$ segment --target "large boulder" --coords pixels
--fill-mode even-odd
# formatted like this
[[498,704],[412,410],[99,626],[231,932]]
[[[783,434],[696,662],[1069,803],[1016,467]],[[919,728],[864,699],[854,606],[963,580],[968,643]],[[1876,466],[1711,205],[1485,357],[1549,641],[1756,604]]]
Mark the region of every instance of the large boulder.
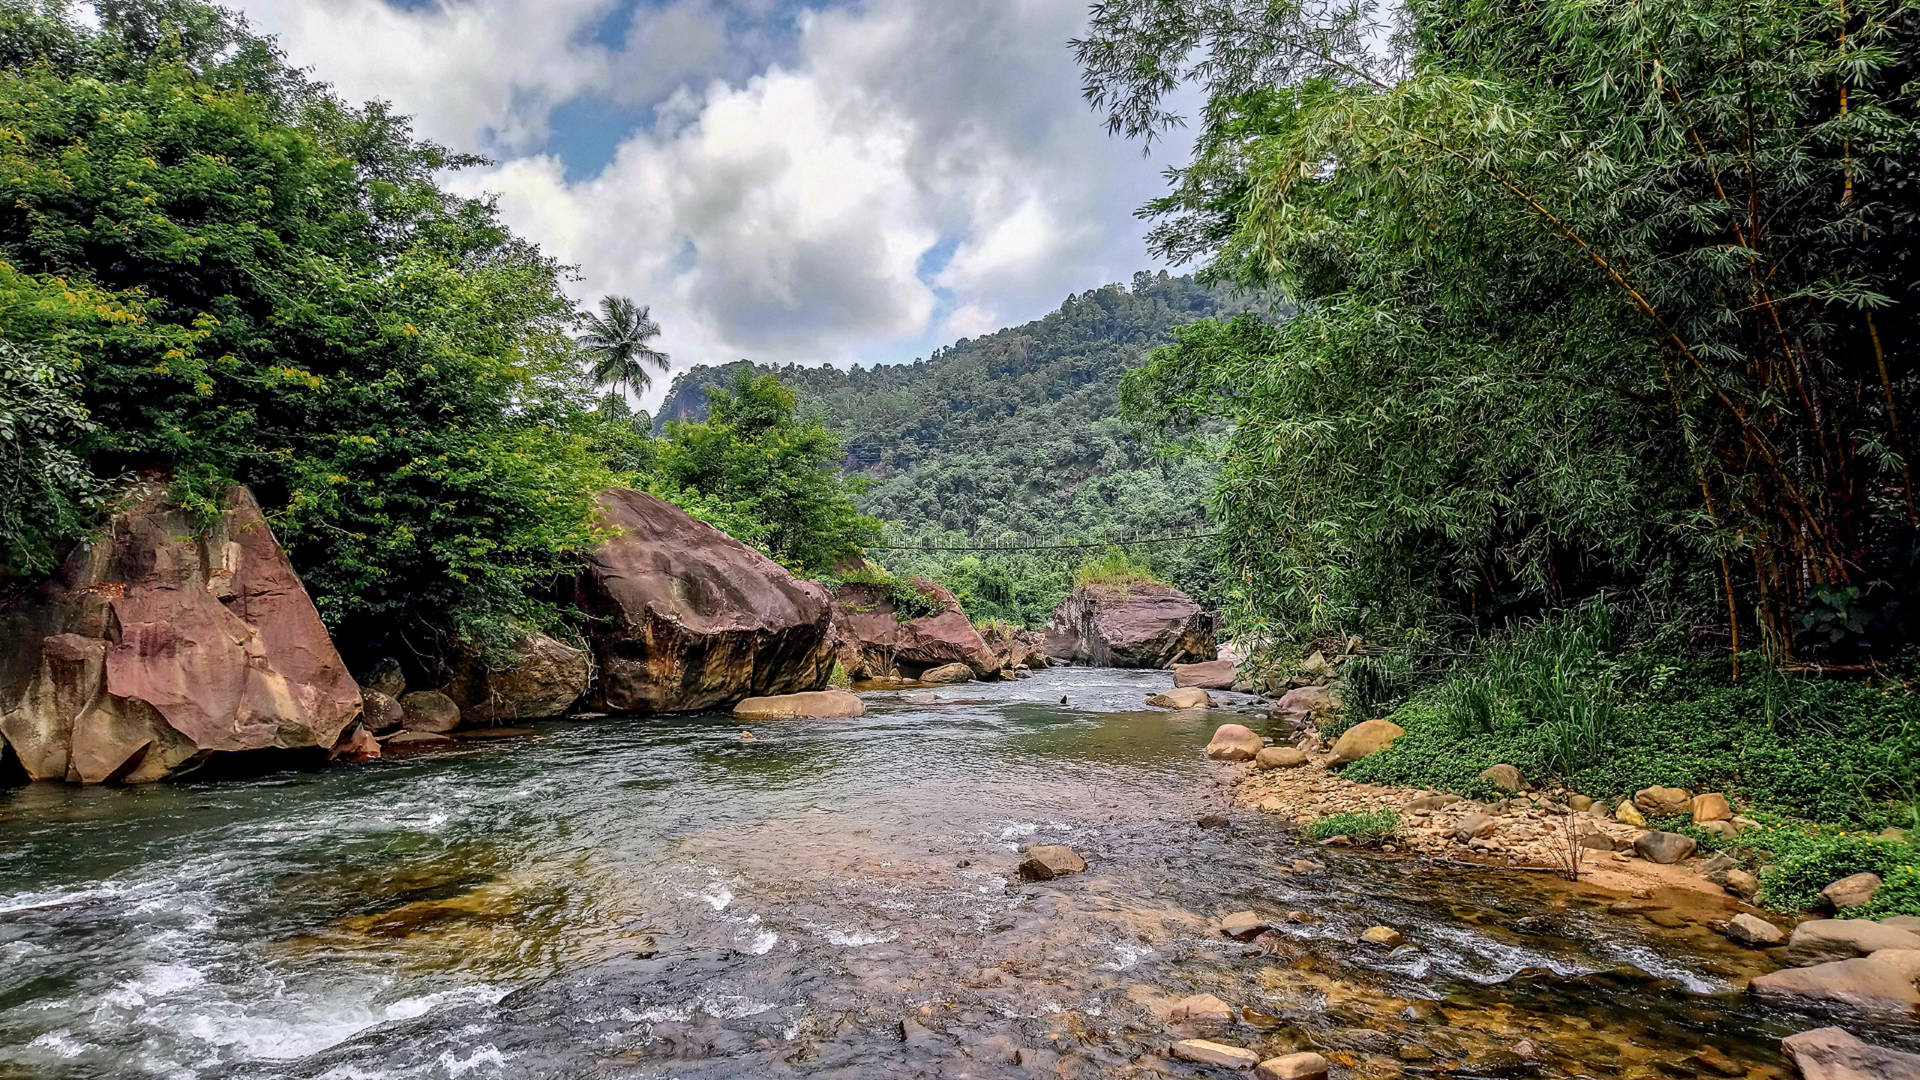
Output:
[[1866,956],[1882,950],[1920,950],[1920,933],[1866,919],[1818,919],[1799,923],[1792,931],[1786,959],[1790,965],[1802,966]]
[[1211,759],[1226,761],[1251,761],[1264,749],[1264,740],[1250,729],[1239,724],[1225,724],[1217,729],[1206,749],[1206,756]]
[[593,667],[588,653],[536,632],[516,643],[511,656],[489,664],[473,658],[463,663],[444,693],[458,705],[463,723],[477,725],[558,717],[587,693]]
[[1351,763],[1391,746],[1396,739],[1405,734],[1405,729],[1383,718],[1366,721],[1348,730],[1335,742],[1332,752],[1332,764],[1339,765]]
[[1790,967],[1755,977],[1748,986],[1751,994],[1761,1001],[1807,1009],[1841,1009],[1881,1019],[1911,1020],[1920,1016],[1920,989],[1915,988],[1920,976],[1920,950],[1884,950],[1868,956],[1827,962],[1805,967]]
[[1693,801],[1693,793],[1681,788],[1655,786],[1636,792],[1633,798],[1634,805],[1647,818],[1675,817],[1690,814]]
[[1079,586],[1054,609],[1045,632],[1045,648],[1051,658],[1103,667],[1155,668],[1214,659],[1217,652],[1213,619],[1181,591],[1165,584],[1142,582],[1123,586],[1094,584]]
[[948,589],[923,579],[913,579],[908,585],[932,614],[902,613],[886,586],[856,581],[842,583],[833,599],[833,634],[838,661],[854,678],[901,677],[918,678],[928,671],[964,663],[974,677],[988,677],[1010,667],[1014,645],[1009,634],[1006,657],[998,655],[964,613],[956,597]]
[[1191,664],[1177,664],[1173,667],[1175,688],[1195,688],[1203,690],[1227,691],[1232,689],[1237,679],[1237,669],[1233,660],[1221,659]]
[[828,690],[773,697],[749,698],[734,707],[734,719],[746,722],[804,718],[837,719],[859,718],[866,715],[865,703],[857,695],[841,690]]
[[590,555],[578,583],[576,603],[589,616],[590,638],[600,671],[594,700],[605,711],[625,713],[692,712],[728,706],[750,696],[772,696],[824,688],[832,667],[830,599],[822,585],[798,580],[771,559],[658,498],[631,490],[612,490],[601,495],[602,522],[616,533]]
[[1000,621],[991,621],[976,628],[992,659],[992,667],[1002,671],[1009,671],[1021,668],[1040,669],[1050,666],[1042,636],[1038,632],[1016,627]]
[[362,708],[361,697],[306,591],[246,488],[229,489],[226,509],[208,523],[170,505],[164,482],[148,482],[131,492],[94,540],[76,546],[52,578],[0,600],[0,739],[30,778],[85,783],[153,781],[211,754],[277,749],[332,749]]
[[1338,708],[1338,700],[1334,690],[1328,687],[1315,685],[1290,689],[1276,701],[1274,708],[1274,718],[1287,721],[1298,727],[1319,726],[1331,718]]

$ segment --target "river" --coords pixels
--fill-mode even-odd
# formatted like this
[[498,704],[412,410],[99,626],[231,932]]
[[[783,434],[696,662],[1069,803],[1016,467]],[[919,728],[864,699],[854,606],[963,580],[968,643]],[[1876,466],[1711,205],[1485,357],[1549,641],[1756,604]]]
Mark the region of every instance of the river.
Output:
[[[1316,847],[1255,812],[1228,809],[1228,767],[1205,761],[1200,750],[1220,717],[1140,711],[1166,674],[1062,669],[1020,682],[945,687],[936,706],[875,693],[865,720],[769,723],[745,739],[730,717],[549,722],[530,735],[362,765],[122,789],[39,786],[0,794],[0,1078],[259,1078],[1200,1076],[1206,1069],[1168,1060],[1167,1000],[1210,991],[1243,1010],[1217,1037],[1262,1051],[1320,1048],[1348,1075],[1668,1076],[1784,1073],[1776,1040],[1808,1024],[1752,1011],[1736,988],[1753,960],[1697,926],[1671,930],[1605,910],[1607,901],[1532,875],[1438,868],[1402,857]],[[1034,885],[1013,880],[1019,844],[1069,843],[1091,863],[1087,874]],[[1240,908],[1307,914],[1263,944],[1234,943],[1213,932],[1214,919]],[[1392,952],[1354,939],[1375,923],[1400,929],[1409,943]]]

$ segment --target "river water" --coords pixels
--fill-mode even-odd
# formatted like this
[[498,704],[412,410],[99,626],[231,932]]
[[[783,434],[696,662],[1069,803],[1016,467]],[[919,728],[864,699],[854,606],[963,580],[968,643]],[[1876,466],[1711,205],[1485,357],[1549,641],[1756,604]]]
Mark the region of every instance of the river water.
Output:
[[[1537,875],[1437,868],[1407,858],[1315,847],[1257,813],[1227,809],[1231,768],[1205,761],[1200,748],[1223,717],[1139,711],[1166,674],[1062,669],[1022,682],[942,688],[936,706],[874,693],[865,720],[765,724],[747,741],[731,718],[546,723],[532,735],[365,765],[123,789],[31,788],[0,794],[0,1078],[259,1078],[1200,1076],[1207,1070],[1168,1059],[1167,1001],[1211,991],[1242,1010],[1239,1022],[1210,1034],[1267,1053],[1319,1048],[1347,1075],[1693,1076],[1783,1074],[1776,1040],[1807,1023],[1750,1011],[1736,987],[1756,962],[1695,924],[1667,930]],[[1014,880],[1019,845],[1069,843],[1091,863],[1087,874],[1035,885]],[[1243,907],[1311,917],[1256,945],[1220,938],[1212,920]],[[1353,942],[1375,923],[1399,928],[1410,944],[1392,951]]]

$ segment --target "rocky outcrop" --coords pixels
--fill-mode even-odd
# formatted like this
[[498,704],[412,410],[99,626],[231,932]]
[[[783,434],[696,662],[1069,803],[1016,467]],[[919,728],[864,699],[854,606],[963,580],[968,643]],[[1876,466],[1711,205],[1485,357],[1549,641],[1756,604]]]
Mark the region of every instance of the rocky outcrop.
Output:
[[999,622],[990,622],[977,629],[992,658],[994,666],[1004,672],[1020,669],[1042,669],[1048,667],[1050,662],[1046,654],[1042,636],[1037,632]]
[[1759,1000],[1802,1008],[1842,1010],[1883,1019],[1910,1020],[1920,1016],[1920,989],[1915,988],[1920,976],[1920,950],[1884,950],[1866,956],[1774,971],[1752,979],[1748,991]]
[[833,599],[833,634],[839,663],[855,679],[895,677],[918,678],[931,670],[964,663],[975,677],[990,677],[1010,667],[1014,646],[1010,639],[1005,657],[997,653],[971,623],[954,595],[948,590],[925,579],[913,579],[911,586],[936,612],[904,619],[885,587],[862,582],[842,583]]
[[1174,669],[1175,688],[1192,688],[1225,691],[1232,690],[1238,677],[1234,661],[1226,659],[1188,664],[1175,664]]
[[516,644],[510,657],[489,664],[473,658],[466,661],[443,692],[458,705],[462,722],[469,726],[558,717],[587,693],[592,669],[589,653],[536,632]]
[[1901,1052],[1866,1043],[1841,1028],[1829,1027],[1800,1033],[1783,1040],[1782,1047],[1805,1080],[1920,1080],[1920,1055]]
[[599,671],[594,699],[605,711],[627,713],[693,712],[730,705],[750,696],[774,696],[824,687],[832,665],[830,598],[821,585],[796,579],[773,560],[652,495],[616,489],[601,495],[602,521],[617,533],[592,553],[577,585],[576,603],[590,618],[590,640]]
[[163,483],[149,483],[131,493],[96,538],[75,548],[53,578],[0,603],[0,739],[31,779],[89,783],[154,781],[211,754],[312,748],[329,752],[361,710],[361,697],[307,594],[248,490],[230,489],[226,509],[209,526],[170,506]]
[[1104,667],[1165,668],[1175,664],[1214,660],[1217,652],[1213,619],[1177,588],[1157,583],[1136,583],[1124,586],[1084,585],[1076,588],[1053,612],[1045,632],[1045,647],[1050,658]]

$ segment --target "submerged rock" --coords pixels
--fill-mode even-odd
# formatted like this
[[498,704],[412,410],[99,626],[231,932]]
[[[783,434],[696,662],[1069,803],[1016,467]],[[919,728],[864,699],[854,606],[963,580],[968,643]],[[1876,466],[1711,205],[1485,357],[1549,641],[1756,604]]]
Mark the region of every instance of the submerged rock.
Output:
[[361,710],[362,698],[301,583],[248,490],[229,489],[226,507],[209,525],[170,505],[165,484],[149,483],[131,493],[94,541],[77,545],[52,578],[0,600],[0,738],[30,779],[86,783],[154,781],[211,754],[278,749],[331,750]]
[[1828,1027],[1800,1033],[1782,1040],[1782,1048],[1805,1080],[1920,1080],[1920,1055],[1900,1052],[1866,1043],[1839,1027]]
[[794,693],[824,688],[833,662],[830,600],[822,585],[798,580],[771,559],[658,498],[635,490],[612,490],[601,496],[602,521],[619,533],[592,553],[579,581],[577,603],[591,618],[590,637],[599,668],[598,702],[608,711],[631,713],[691,712],[729,705],[748,697]]
[[1324,1080],[1330,1069],[1329,1061],[1319,1053],[1301,1052],[1276,1057],[1260,1062],[1255,1069],[1255,1076],[1262,1080]]
[[1920,989],[1915,988],[1920,976],[1920,950],[1884,950],[1868,956],[1827,962],[1805,967],[1790,967],[1754,978],[1749,985],[1750,994],[1763,1001],[1802,1008],[1839,1008],[1882,1019],[1911,1019],[1920,1014]]
[[771,697],[749,698],[737,704],[733,712],[736,721],[755,721],[804,718],[846,719],[866,716],[865,703],[856,695],[842,690],[828,690]]
[[1793,929],[1786,959],[1789,964],[1802,966],[1866,956],[1884,950],[1920,950],[1920,933],[1863,919],[1819,919],[1800,923]]
[[1214,660],[1217,650],[1212,618],[1177,588],[1157,583],[1143,582],[1125,586],[1085,585],[1077,587],[1054,611],[1045,632],[1045,649],[1052,658],[1104,667],[1163,668],[1180,663]]
[[1207,690],[1195,688],[1176,688],[1176,689],[1152,695],[1146,699],[1146,704],[1153,707],[1180,710],[1210,708],[1213,703]]
[[1177,1025],[1202,1026],[1227,1025],[1234,1021],[1233,1009],[1223,1000],[1212,994],[1197,994],[1181,999],[1173,1005],[1169,1017],[1170,1022]]
[[1251,1050],[1214,1041],[1193,1039],[1174,1043],[1171,1049],[1172,1055],[1176,1059],[1193,1063],[1233,1069],[1252,1069],[1260,1062],[1259,1056]]
[[1019,867],[1020,875],[1030,881],[1049,881],[1061,876],[1084,872],[1088,868],[1085,860],[1070,848],[1063,845],[1033,845],[1026,851],[1026,857]]

